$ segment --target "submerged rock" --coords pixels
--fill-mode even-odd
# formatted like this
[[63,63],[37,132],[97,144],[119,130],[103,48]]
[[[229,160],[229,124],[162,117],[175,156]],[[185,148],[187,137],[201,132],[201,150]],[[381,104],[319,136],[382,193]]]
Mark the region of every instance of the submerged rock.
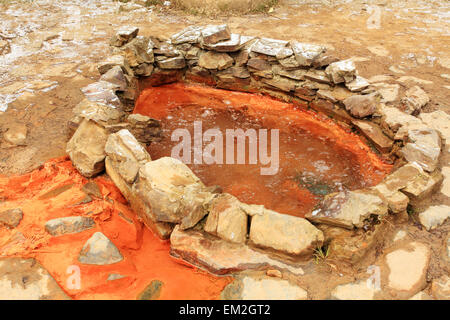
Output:
[[92,228],[96,225],[93,219],[88,217],[75,216],[73,217],[66,217],[49,220],[45,225],[45,230],[53,236],[60,236],[66,234],[78,233]]
[[162,281],[157,280],[153,280],[138,296],[137,299],[140,300],[157,300],[159,297],[164,284]]
[[34,259],[11,258],[0,259],[0,300],[69,300],[70,298],[57,283],[54,279],[40,263]]
[[78,259],[79,263],[94,265],[107,265],[117,263],[123,260],[123,257],[120,252],[117,248],[104,234],[100,232],[96,232],[85,244],[80,252]]
[[307,291],[296,285],[292,284],[287,280],[283,280],[265,277],[258,278],[249,276],[244,276],[233,281],[232,283],[225,287],[221,294],[221,299],[224,300],[307,300],[308,296]]

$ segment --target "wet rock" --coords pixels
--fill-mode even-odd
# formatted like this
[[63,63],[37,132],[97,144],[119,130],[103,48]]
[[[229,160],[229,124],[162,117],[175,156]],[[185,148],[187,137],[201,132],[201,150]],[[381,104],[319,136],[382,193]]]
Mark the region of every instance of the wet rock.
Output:
[[434,279],[431,286],[431,291],[434,297],[439,300],[450,300],[450,278],[448,275],[444,275],[438,279]]
[[219,41],[228,40],[231,38],[231,33],[227,25],[223,24],[225,25],[209,25],[202,29],[201,33],[202,37],[201,42],[205,45],[215,44],[219,42]]
[[221,299],[224,300],[307,300],[308,296],[307,291],[296,285],[290,283],[289,281],[264,277],[256,278],[258,277],[244,276],[235,280],[230,284],[225,287],[221,294]]
[[375,295],[378,291],[369,281],[365,280],[361,280],[353,283],[339,285],[332,290],[330,299],[337,300],[375,300]]
[[99,81],[90,84],[87,86],[82,88],[81,90],[87,99],[91,101],[113,106],[119,109],[123,108],[122,107],[121,103],[115,92],[117,89],[117,85],[104,81]]
[[354,80],[350,82],[346,83],[346,87],[351,91],[354,92],[358,92],[363,90],[367,88],[370,84],[367,79],[364,78],[360,76],[356,76]]
[[427,230],[431,230],[443,224],[450,216],[450,206],[442,205],[438,205],[436,206],[432,206],[423,212],[419,214],[419,219],[421,223]]
[[263,215],[254,215],[251,220],[249,239],[253,245],[260,247],[273,249],[291,255],[298,256],[310,254],[314,249],[321,246],[324,238],[322,232],[316,228],[309,222],[305,219],[287,215],[280,214],[270,210],[264,210]]
[[124,26],[116,32],[116,33],[112,38],[110,42],[110,45],[118,47],[122,46],[127,43],[131,40],[136,37],[139,31],[139,28],[130,26]]
[[137,300],[157,300],[160,296],[164,283],[158,280],[154,280],[138,295]]
[[100,232],[96,232],[85,244],[79,254],[78,261],[83,264],[96,265],[107,265],[117,263],[123,260],[123,257],[117,248],[104,234]]
[[0,55],[5,55],[11,52],[11,49],[8,41],[0,39]]
[[441,140],[437,131],[430,128],[419,128],[408,130],[408,141],[400,152],[408,162],[416,163],[422,167],[426,171],[431,172],[436,169],[439,159],[441,148]]
[[125,76],[124,75],[122,68],[119,66],[114,66],[109,70],[101,76],[100,80],[108,82],[113,84],[116,85],[117,90],[122,91],[126,89],[128,84]]
[[308,67],[312,65],[316,59],[317,59],[326,51],[325,47],[313,44],[301,43],[295,41],[291,43],[291,45],[293,51],[296,59],[300,66]]
[[21,209],[19,208],[13,208],[15,209],[11,209],[4,211],[0,212],[0,226],[4,226],[8,228],[14,228],[18,226],[23,217],[23,213]]
[[96,225],[93,219],[88,217],[75,216],[73,217],[66,217],[49,220],[45,225],[46,231],[53,236],[60,236],[66,234],[78,233],[92,228]]
[[356,68],[354,62],[350,59],[344,60],[337,62],[331,63],[325,70],[326,73],[332,81],[336,84],[344,82],[349,83],[353,81],[356,77]]
[[155,221],[175,223],[181,223],[183,219],[192,215],[200,216],[206,214],[205,201],[212,195],[206,191],[206,188],[200,180],[187,166],[177,159],[168,157],[164,157],[157,160],[145,163],[139,170],[139,180],[133,187],[133,189],[151,209]]
[[391,150],[393,145],[393,141],[385,135],[380,127],[374,123],[369,121],[359,120],[353,120],[352,122],[363,134],[366,137],[370,140],[381,153],[389,153]]
[[8,130],[4,133],[3,134],[3,140],[8,144],[14,146],[22,146],[26,145],[26,141],[28,130],[26,124],[14,123],[9,125],[8,126]]
[[112,281],[122,279],[126,277],[126,276],[119,274],[113,273],[108,275],[107,281]]
[[186,66],[186,62],[183,56],[176,56],[178,57],[173,57],[162,60],[157,61],[158,66],[162,69],[182,69]]
[[237,243],[245,243],[247,238],[247,214],[240,208],[241,202],[232,195],[224,193],[219,195],[210,202],[209,207],[209,214],[205,225],[204,230],[223,239]]
[[97,67],[100,74],[102,75],[108,71],[112,68],[116,66],[118,66],[123,69],[124,74],[131,75],[132,75],[132,72],[128,63],[123,55],[117,54],[108,57],[104,60],[99,63]]
[[198,26],[190,26],[171,36],[171,43],[175,45],[186,43],[189,43],[194,44],[199,42],[201,34],[202,34],[202,27]]
[[376,95],[355,95],[347,98],[343,102],[347,111],[349,111],[354,117],[359,118],[363,118],[371,115],[377,111],[379,104]]
[[405,91],[405,97],[401,99],[402,106],[402,110],[408,114],[412,114],[419,113],[422,108],[427,105],[430,100],[429,96],[419,86],[415,86]]
[[192,264],[205,269],[212,273],[220,275],[246,270],[264,270],[269,268],[284,271],[288,271],[296,275],[301,275],[305,272],[300,267],[293,265],[287,264],[271,258],[262,252],[254,250],[245,245],[222,240],[197,230],[192,229],[183,231],[177,226],[173,231],[170,238],[171,247],[170,252],[172,256],[183,259]]
[[251,51],[257,53],[266,55],[271,56],[276,56],[279,51],[283,49],[287,46],[289,42],[287,41],[273,39],[267,38],[262,38],[255,42],[255,44],[251,47]]
[[382,276],[384,275],[386,279],[388,287],[397,293],[397,298],[409,298],[426,287],[426,275],[430,260],[431,252],[428,246],[418,242],[410,242],[397,249],[386,254],[384,258],[385,266],[382,267]]
[[387,213],[387,206],[377,193],[369,190],[359,190],[355,191],[346,191],[327,195],[319,208],[308,214],[304,217],[314,222],[327,224],[350,229],[354,227],[361,228],[364,226],[365,220],[369,218],[373,215],[382,216]]
[[73,110],[74,115],[94,122],[101,126],[105,126],[109,124],[115,124],[119,123],[123,119],[125,115],[122,111],[118,109],[113,106],[97,102],[92,101],[86,98],[80,102]]
[[82,175],[86,177],[91,177],[103,171],[104,169],[104,160],[106,155],[104,149],[108,135],[105,129],[94,122],[84,118],[80,125],[70,140],[67,144],[66,151],[70,158],[73,164]]
[[228,54],[224,53],[220,53],[209,51],[201,54],[198,63],[199,66],[208,69],[223,70],[233,65],[234,60]]
[[103,199],[103,196],[98,185],[95,181],[91,181],[82,186],[82,191],[88,195],[99,199]]
[[68,300],[70,299],[48,272],[41,264],[34,259],[11,258],[0,259],[0,300]]

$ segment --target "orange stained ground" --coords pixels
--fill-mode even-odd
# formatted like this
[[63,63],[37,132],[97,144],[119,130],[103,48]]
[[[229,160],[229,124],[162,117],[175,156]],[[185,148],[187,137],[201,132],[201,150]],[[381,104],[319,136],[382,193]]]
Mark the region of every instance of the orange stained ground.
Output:
[[[254,129],[263,128],[280,130],[279,147],[279,171],[274,176],[262,176],[259,169],[268,165],[230,164],[187,164],[206,185],[220,185],[224,191],[234,195],[244,202],[264,205],[268,208],[279,212],[302,217],[317,205],[326,193],[344,190],[353,190],[372,186],[378,183],[391,170],[392,166],[383,162],[357,135],[342,127],[325,115],[298,108],[292,104],[281,102],[265,96],[217,89],[196,85],[176,84],[144,89],[137,101],[134,112],[160,119],[162,123],[163,139],[150,145],[148,150],[153,159],[171,155],[171,151],[180,141],[171,141],[171,133],[175,130],[181,128],[187,129],[194,136],[194,121],[201,120],[203,132],[212,128],[218,129],[223,133],[228,129]],[[246,148],[248,160],[248,143]],[[224,155],[226,150],[224,141]]]
[[[48,161],[40,168],[28,174],[9,177],[0,176],[0,211],[18,207],[23,209],[23,218],[17,228],[11,230],[0,226],[0,257],[34,257],[46,268],[68,295],[75,299],[135,299],[152,280],[159,280],[164,283],[161,293],[160,299],[217,299],[223,289],[231,280],[226,277],[216,277],[173,258],[169,256],[169,242],[160,240],[139,222],[125,200],[109,178],[102,175],[94,179],[101,191],[103,199],[94,198],[90,203],[80,204],[86,195],[80,188],[89,181],[81,176],[67,157]],[[84,265],[77,261],[78,255],[85,242],[97,231],[103,232],[118,248],[124,257],[123,261],[115,264],[102,266]],[[51,219],[70,216],[90,216],[97,222],[95,228],[75,234],[52,237],[44,230],[45,223]],[[70,277],[73,272],[72,265],[79,266],[81,273],[81,289],[70,289]],[[127,277],[117,280],[107,281],[108,274],[120,274]]]

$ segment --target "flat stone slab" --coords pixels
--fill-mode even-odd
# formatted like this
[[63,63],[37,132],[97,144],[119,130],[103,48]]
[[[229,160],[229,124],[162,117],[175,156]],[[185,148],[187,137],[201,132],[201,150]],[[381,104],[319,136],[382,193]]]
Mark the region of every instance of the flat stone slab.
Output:
[[239,278],[224,288],[221,294],[221,299],[224,300],[307,300],[308,296],[307,291],[296,285],[290,283],[289,281],[265,277],[258,278],[256,277],[244,276],[246,277]]
[[375,192],[363,190],[357,191],[348,191],[327,195],[319,208],[308,214],[304,217],[314,222],[327,224],[350,229],[354,227],[360,228],[364,226],[364,221],[372,215],[382,215],[386,214],[388,210],[387,206],[384,202]]
[[94,265],[107,265],[117,263],[123,260],[123,257],[120,252],[117,248],[104,234],[100,232],[96,232],[85,244],[80,252],[78,259],[79,263]]
[[0,226],[4,226],[8,228],[14,228],[18,226],[23,217],[23,213],[21,209],[19,208],[13,208],[15,209],[11,209],[4,211],[0,212]]
[[301,275],[304,273],[302,268],[291,264],[287,264],[271,258],[267,255],[259,251],[257,251],[245,245],[228,242],[193,229],[183,231],[177,226],[172,233],[170,239],[171,247],[170,252],[172,256],[182,259],[196,266],[203,268],[212,273],[222,275],[245,270],[257,270],[276,269],[282,271],[287,271],[295,275]]
[[436,228],[445,222],[450,216],[450,206],[444,205],[438,205],[436,206],[432,206],[423,212],[419,214],[419,219],[421,223],[427,230],[431,230]]
[[400,294],[399,298],[403,297],[408,298],[420,291],[426,286],[426,274],[430,262],[431,252],[427,245],[417,242],[410,242],[397,249],[390,252],[385,255],[384,260],[386,268],[382,269],[382,276],[386,276],[387,286]]
[[41,266],[39,262],[34,259],[11,258],[0,259],[0,300],[69,300],[70,298],[61,288],[47,270]]
[[221,70],[223,70],[233,65],[234,60],[226,53],[221,53],[210,51],[201,54],[199,58],[198,65],[206,69]]
[[343,82],[347,83],[351,82],[355,79],[356,75],[356,67],[352,59],[348,59],[346,60],[339,61],[330,64],[325,70],[326,73],[335,84],[343,83]]
[[86,217],[77,216],[75,217],[65,217],[49,220],[45,225],[45,230],[53,236],[60,236],[66,234],[78,233],[92,228],[96,225],[92,218]]

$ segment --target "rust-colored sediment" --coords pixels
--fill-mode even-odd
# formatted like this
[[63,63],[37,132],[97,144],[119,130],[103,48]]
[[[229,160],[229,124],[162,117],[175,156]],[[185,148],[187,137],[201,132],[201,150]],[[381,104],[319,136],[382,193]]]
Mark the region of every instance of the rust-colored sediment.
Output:
[[[103,199],[93,199],[90,203],[80,204],[86,195],[80,188],[89,181],[81,176],[73,166],[68,158],[61,158],[48,161],[44,166],[28,174],[9,177],[0,176],[0,211],[18,207],[23,209],[23,219],[16,229],[0,228],[0,257],[34,257],[46,268],[64,290],[74,299],[136,299],[139,293],[153,280],[161,280],[164,284],[159,299],[217,299],[224,286],[231,281],[226,277],[216,277],[205,272],[182,263],[169,256],[169,242],[160,240],[139,222],[125,200],[109,178],[102,176],[94,179],[101,191]],[[103,232],[118,248],[124,257],[123,261],[112,265],[100,266],[83,265],[77,261],[78,255],[85,242],[97,231]],[[45,223],[51,219],[69,216],[90,216],[97,222],[95,228],[75,234],[52,237],[45,230]],[[72,265],[79,266],[81,271],[81,290],[70,289],[68,269]],[[122,279],[107,281],[108,275],[113,273],[124,275]]]
[[[331,170],[334,177],[346,175],[347,188],[354,189],[372,186],[380,182],[386,174],[391,171],[392,166],[384,162],[357,135],[342,127],[326,116],[312,111],[298,108],[292,104],[283,102],[261,95],[216,89],[204,86],[177,83],[168,85],[144,89],[136,103],[134,112],[162,120],[164,130],[164,125],[171,130],[188,125],[195,120],[202,120],[202,110],[211,109],[220,113],[215,119],[214,128],[225,121],[225,126],[233,126],[237,123],[225,115],[230,109],[240,111],[249,118],[257,119],[259,125],[269,129],[280,129],[280,147],[283,143],[285,151],[301,153],[313,145],[317,148],[317,136],[324,146],[310,154],[310,161],[300,160],[280,153],[280,166],[284,169],[273,179],[262,176],[248,165],[244,167],[237,165],[222,167],[214,165],[188,165],[207,184],[219,184],[225,192],[231,193],[244,202],[262,204],[269,208],[280,212],[302,217],[316,206],[322,197],[312,193],[306,188],[296,183],[293,172],[299,169],[309,172],[315,169],[310,162],[320,159],[319,153],[327,153],[326,159],[332,166],[329,177],[322,178],[331,181]],[[152,144],[148,150],[155,159],[162,156],[170,156],[171,147],[178,142],[172,142],[167,137],[162,142]],[[288,136],[296,136],[298,129],[309,134],[305,136],[300,136],[301,142],[290,141]],[[190,118],[178,123],[178,116]],[[309,146],[305,139],[311,139]],[[334,178],[333,182],[338,182],[339,178]],[[166,117],[170,115],[172,119]]]

